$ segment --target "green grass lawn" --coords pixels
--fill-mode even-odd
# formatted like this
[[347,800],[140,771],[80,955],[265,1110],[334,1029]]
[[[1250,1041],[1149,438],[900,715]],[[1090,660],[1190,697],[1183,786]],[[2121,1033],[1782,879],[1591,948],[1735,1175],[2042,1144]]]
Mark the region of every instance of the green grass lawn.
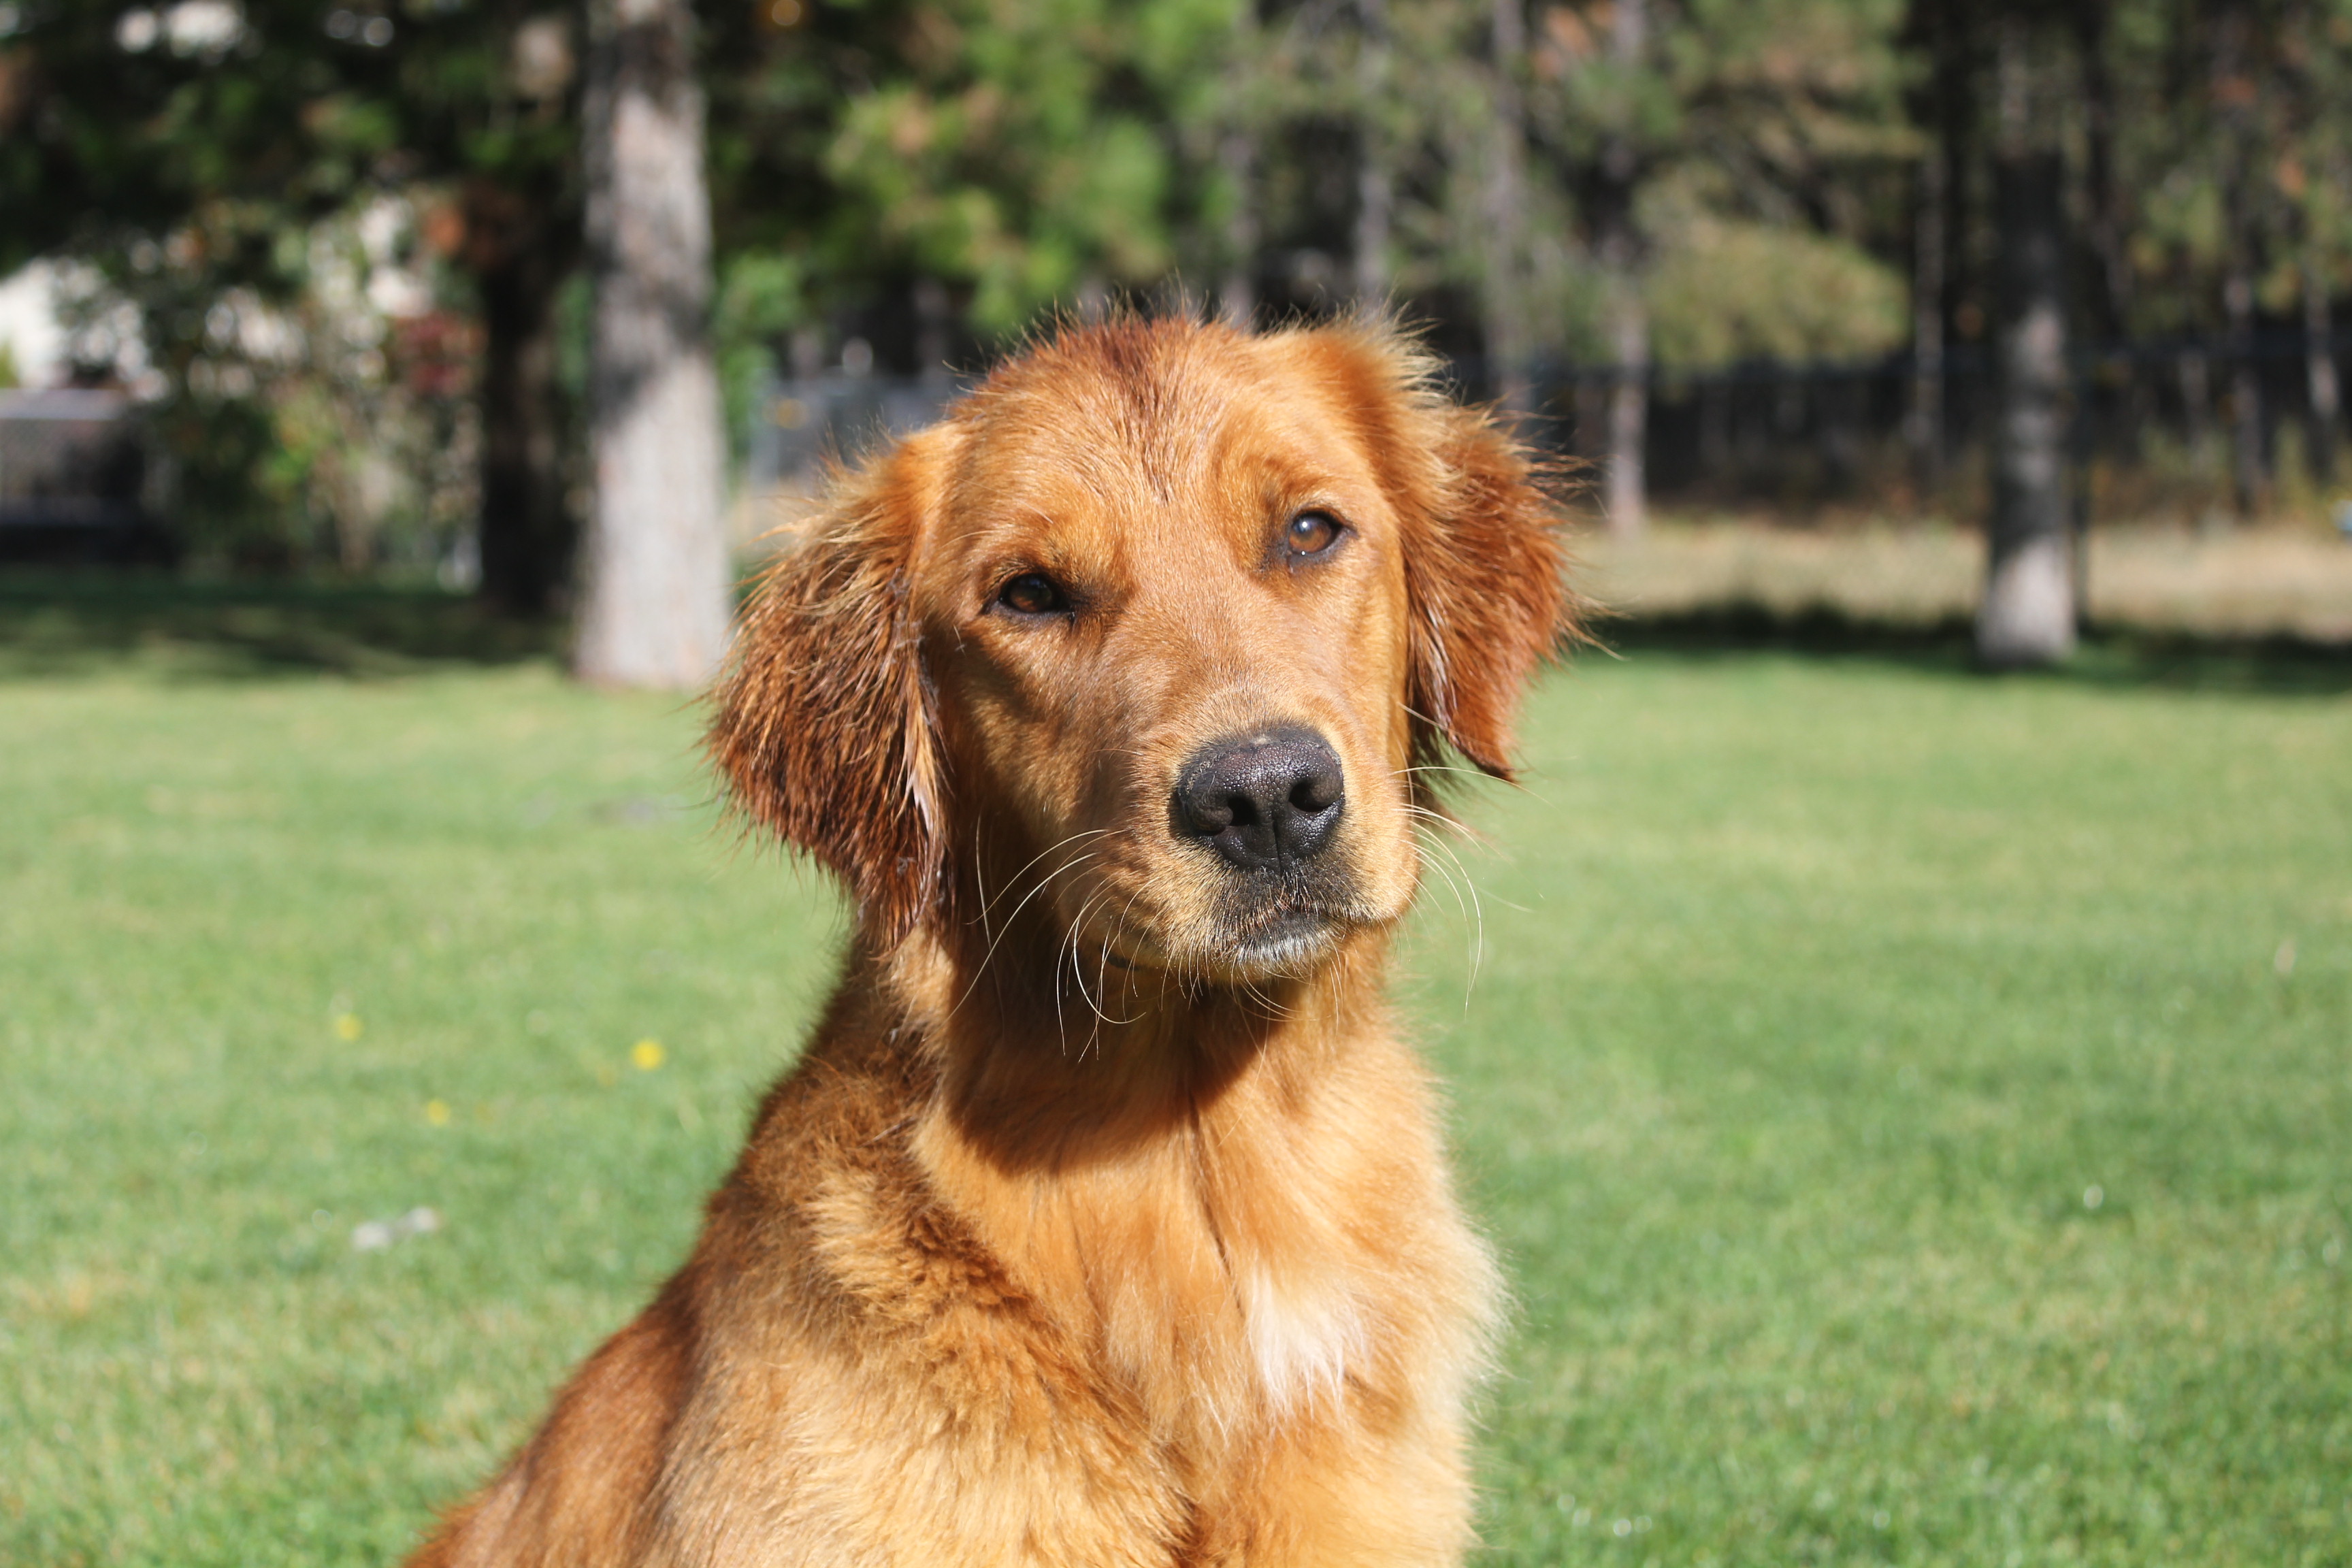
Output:
[[[2065,678],[1987,681],[1937,659],[1656,651],[1584,660],[1532,702],[1526,791],[1488,790],[1470,810],[1495,847],[1464,851],[1483,896],[1483,932],[1437,887],[1408,946],[1406,1004],[1447,1076],[1470,1186],[1517,1281],[1517,1324],[1489,1398],[1483,1468],[1493,1563],[2347,1563],[2352,1542],[2352,679],[2244,666],[2168,682],[2113,658]],[[26,631],[28,611],[1,628],[0,847],[0,1563],[189,1564],[383,1563],[528,1429],[551,1385],[679,1259],[759,1087],[787,1060],[827,978],[841,924],[829,890],[717,829],[686,709],[570,689],[537,661],[465,667],[393,652],[318,659],[283,616],[242,654],[192,658],[129,631],[100,650]],[[442,1228],[359,1251],[353,1227],[425,1205]]]

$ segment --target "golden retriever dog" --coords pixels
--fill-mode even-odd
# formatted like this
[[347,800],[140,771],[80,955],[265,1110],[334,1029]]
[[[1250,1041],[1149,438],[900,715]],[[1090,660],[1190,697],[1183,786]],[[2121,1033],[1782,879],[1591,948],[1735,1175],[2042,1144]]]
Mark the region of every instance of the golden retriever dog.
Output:
[[1465,1407],[1496,1317],[1497,1271],[1452,1191],[1431,1081],[1383,1003],[1385,952],[1423,875],[1422,838],[1454,758],[1506,777],[1517,694],[1572,625],[1555,510],[1506,430],[1439,394],[1429,360],[1377,321],[1251,334],[1190,320],[1128,320],[1066,330],[1004,365],[943,417],[844,477],[809,535],[760,582],[715,700],[709,749],[749,817],[838,874],[856,909],[841,978],[799,1062],[768,1095],[688,1263],[564,1387],[537,1436],[413,1561],[436,1565],[1352,1565],[1455,1563],[1473,1538]]

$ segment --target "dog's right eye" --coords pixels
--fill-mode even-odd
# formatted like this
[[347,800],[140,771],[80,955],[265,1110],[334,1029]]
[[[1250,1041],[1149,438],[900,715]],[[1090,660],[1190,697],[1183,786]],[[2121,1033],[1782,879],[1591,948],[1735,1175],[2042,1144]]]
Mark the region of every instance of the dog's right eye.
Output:
[[1052,578],[1042,573],[1029,572],[1012,577],[999,592],[997,603],[1007,609],[1024,616],[1040,616],[1063,612],[1069,608],[1069,601],[1066,593]]

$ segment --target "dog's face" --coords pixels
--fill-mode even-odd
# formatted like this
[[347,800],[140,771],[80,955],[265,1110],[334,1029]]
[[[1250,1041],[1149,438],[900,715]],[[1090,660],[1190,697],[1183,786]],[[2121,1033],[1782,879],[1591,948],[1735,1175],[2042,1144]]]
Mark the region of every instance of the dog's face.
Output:
[[1422,364],[1392,339],[1368,328],[1246,336],[1192,323],[1159,321],[1077,331],[1013,363],[933,428],[903,443],[847,489],[820,533],[780,567],[754,603],[713,742],[751,810],[843,872],[886,941],[927,920],[1002,921],[1016,900],[1036,908],[1084,962],[1234,984],[1305,972],[1360,931],[1396,921],[1417,885],[1416,816],[1430,806],[1429,773],[1447,746],[1500,773],[1516,690],[1566,626],[1553,519],[1516,448],[1488,425],[1429,394]]
[[1333,380],[1338,368],[1288,341],[1202,338],[1171,352],[1145,338],[1132,370],[1098,356],[1051,353],[1016,366],[959,422],[953,480],[917,552],[913,582],[957,788],[994,805],[1013,867],[1039,857],[1057,926],[1086,958],[1234,980],[1300,968],[1353,931],[1395,920],[1414,886],[1406,700],[1408,647],[1402,522]]

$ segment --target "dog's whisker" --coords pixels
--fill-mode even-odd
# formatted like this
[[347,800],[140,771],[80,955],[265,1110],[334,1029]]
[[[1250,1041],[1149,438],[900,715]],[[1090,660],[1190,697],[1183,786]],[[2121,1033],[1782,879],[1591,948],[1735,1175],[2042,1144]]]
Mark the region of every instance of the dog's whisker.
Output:
[[[1424,824],[1414,823],[1413,837],[1424,849],[1423,864],[1439,875],[1454,891],[1459,909],[1466,887],[1470,907],[1463,911],[1466,925],[1470,926],[1464,1004],[1466,1012],[1483,963],[1485,948],[1483,908],[1475,879],[1453,847]],[[1442,862],[1431,857],[1442,856],[1460,876],[1459,886]]]
[[[1115,930],[1125,929],[1136,901],[1141,897],[1144,888],[1139,881],[1129,896],[1127,903],[1123,906]],[[1106,931],[1103,941],[1101,963],[1098,966],[1098,986],[1107,992],[1107,971],[1112,931]],[[1132,999],[1133,990],[1131,975],[1125,987]],[[1122,1021],[1128,1025],[1139,1021],[1141,1014]]]
[[1423,773],[1444,773],[1457,774],[1477,781],[1508,784],[1511,787],[1540,805],[1548,805],[1551,804],[1548,797],[1518,779],[1503,780],[1479,768],[1446,763],[1425,763],[1412,764],[1390,772],[1390,777],[1408,777]]
[[[1071,978],[1082,998],[1097,1019],[1087,1043],[1091,1046],[1097,1037],[1103,1024],[1111,1022],[1108,1015],[1086,987],[1078,942],[1086,918],[1102,895],[1090,894],[1070,923],[1069,931],[1056,951],[1056,966],[1058,971],[1060,947],[1066,947],[1069,952]],[[1083,1061],[1087,1047],[1082,1045],[1078,1059]]]
[[[1036,854],[1011,875],[996,896],[1000,900],[1019,884],[1020,879],[1041,861],[1065,847],[1086,838],[1110,835],[1114,829],[1096,828],[1073,833]],[[982,903],[980,918],[984,919],[993,900]],[[975,877],[979,872],[979,865],[975,864]],[[977,827],[975,833],[975,846],[977,854]]]
[[[1089,852],[1056,868],[1039,879],[1006,918],[1005,928],[1008,932],[1013,923],[1032,900],[1051,883],[1054,878],[1094,858]],[[989,944],[964,991],[950,1009],[950,1015],[960,1010],[978,986],[1001,945],[1003,932],[1000,932]]]

